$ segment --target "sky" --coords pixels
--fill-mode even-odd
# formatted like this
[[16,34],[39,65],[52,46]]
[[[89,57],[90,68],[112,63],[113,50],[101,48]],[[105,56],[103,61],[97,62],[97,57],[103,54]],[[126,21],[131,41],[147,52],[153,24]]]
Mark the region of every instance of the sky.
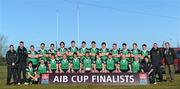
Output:
[[[7,36],[7,45],[13,44],[17,47],[21,40],[25,42],[25,46],[29,48],[30,45],[33,44],[37,47],[43,42],[48,46],[52,43],[56,42],[58,37],[58,42],[63,41],[66,43],[66,47],[69,47],[72,40],[78,41],[78,27],[79,29],[79,41],[78,46],[80,47],[82,41],[86,41],[89,48],[90,46],[90,42],[94,40],[97,42],[97,47],[100,47],[101,42],[105,41],[107,43],[107,47],[111,48],[113,43],[118,43],[119,48],[123,42],[127,43],[129,48],[132,48],[132,43],[136,42],[140,48],[142,44],[146,43],[148,46],[148,48],[151,48],[153,43],[158,43],[161,47],[164,40],[170,42],[173,47],[177,47],[177,43],[180,42],[180,0],[0,0],[0,34]],[[57,37],[57,25],[58,27],[58,35]]]

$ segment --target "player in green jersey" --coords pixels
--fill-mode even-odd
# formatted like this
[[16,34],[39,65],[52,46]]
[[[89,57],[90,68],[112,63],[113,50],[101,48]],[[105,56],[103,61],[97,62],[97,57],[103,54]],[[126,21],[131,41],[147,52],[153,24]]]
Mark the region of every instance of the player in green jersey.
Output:
[[78,54],[81,60],[85,58],[85,55],[88,50],[88,48],[86,48],[86,42],[84,41],[83,40],[81,48],[79,49],[79,53]]
[[42,49],[38,50],[38,52],[39,58],[43,59],[45,63],[46,66],[47,64],[48,56],[48,52],[45,48],[45,44],[43,43],[41,43],[40,48]]
[[140,56],[141,60],[144,59],[145,56],[148,56],[150,59],[150,53],[147,49],[147,45],[145,44],[142,45],[141,58]]
[[43,58],[42,60],[41,58],[40,63],[38,67],[38,72],[39,76],[43,73],[47,73],[47,68],[45,64]]
[[92,60],[95,61],[96,57],[95,59],[96,54],[96,52],[97,54],[99,50],[98,49],[97,47],[96,49],[96,43],[97,42],[93,41],[91,43],[91,48],[89,48],[90,55]]
[[51,57],[51,54],[55,54],[56,59],[57,57],[56,53],[57,55],[57,49],[56,51],[55,46],[52,42],[50,45],[50,49],[48,50],[49,58]]
[[74,51],[75,52],[79,53],[78,52],[78,47],[77,49],[75,41],[71,41],[71,47],[68,48],[68,60],[72,62],[73,58]]
[[76,52],[74,52],[73,56],[74,58],[71,64],[71,67],[72,73],[81,73],[81,67],[80,69],[81,63],[78,57]]
[[140,72],[140,65],[138,57],[138,55],[136,55],[135,57],[134,55],[134,60],[131,64],[130,72],[131,71],[133,72],[131,73],[136,73]]
[[64,60],[60,61],[60,73],[70,73],[70,65],[71,65],[67,59],[67,54],[63,54],[63,59]]
[[58,73],[58,68],[59,70],[58,65],[58,64],[56,60],[55,59],[55,54],[51,54],[51,58],[48,62],[48,69],[50,73]]
[[128,44],[124,43],[122,44],[122,48],[120,52],[122,57],[123,54],[127,59],[128,61],[130,56],[130,51],[127,47],[127,45]]
[[98,52],[96,55],[96,60],[93,61],[94,66],[93,64],[94,68],[94,72],[96,73],[105,72],[105,68],[103,68],[102,63],[102,59],[101,61],[100,54]]
[[114,72],[115,68],[115,62],[112,57],[112,54],[110,52],[108,55],[108,59],[106,61],[106,69],[108,73],[110,73]]
[[129,72],[130,67],[131,67],[125,54],[122,54],[121,59],[119,64],[120,70],[121,73],[125,73]]
[[27,62],[31,61],[32,63],[33,69],[37,69],[38,61],[38,54],[35,50],[34,45],[31,45],[30,48],[29,52],[28,50],[28,55]]
[[106,62],[106,60],[109,58],[107,57],[109,53],[109,49],[107,47],[106,49],[106,44],[107,43],[103,42],[101,44],[101,49],[99,51],[101,59],[103,63],[103,68],[105,68]]
[[134,58],[134,56],[138,56],[138,60],[140,61],[141,52],[138,48],[137,44],[135,43],[133,43],[132,47],[133,45],[133,49],[131,51],[131,58],[130,62],[133,62]]
[[118,48],[116,43],[114,43],[112,47],[113,47],[112,50],[109,51],[112,53],[113,60],[115,61],[115,68],[116,66],[115,72],[119,72],[119,66],[120,54],[120,50]]
[[32,66],[32,61],[30,61],[29,60],[28,65],[26,68],[26,80],[25,85],[30,84],[31,84],[38,81],[38,77],[37,72],[35,72]]
[[62,59],[63,54],[68,54],[68,50],[65,48],[65,44],[62,40],[62,42],[60,42],[60,48],[58,48],[57,53],[57,57],[58,55],[57,61],[62,61],[63,57]]
[[83,66],[82,70],[83,68],[83,74],[84,72],[87,73],[94,72],[92,70],[93,64],[91,63],[93,63],[91,59],[90,58],[88,50],[85,54],[85,56],[82,61]]

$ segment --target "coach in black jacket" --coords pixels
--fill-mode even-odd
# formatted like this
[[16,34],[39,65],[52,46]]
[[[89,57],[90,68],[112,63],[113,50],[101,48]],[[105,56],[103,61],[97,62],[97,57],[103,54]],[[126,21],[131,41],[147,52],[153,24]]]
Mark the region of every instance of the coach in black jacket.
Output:
[[160,68],[162,64],[162,59],[163,55],[161,51],[159,49],[156,42],[155,44],[154,42],[153,47],[150,52],[150,56],[152,65],[154,71],[152,71],[156,74],[154,75],[158,74],[159,78],[160,83],[163,79],[162,73],[162,69]]
[[11,78],[13,75],[13,80],[16,85],[16,79],[17,71],[17,67],[18,57],[15,50],[14,51],[14,47],[15,46],[11,45],[10,44],[9,49],[6,54],[7,68],[7,85],[10,85]]
[[[24,46],[24,42],[22,40],[19,44],[19,46],[17,50],[17,55],[19,56],[18,61],[18,85],[20,85],[20,84],[25,82],[26,78],[25,73],[26,75],[26,66],[27,54],[27,50]],[[21,73],[23,73],[23,78],[21,78]]]
[[174,59],[176,58],[174,49],[172,48],[170,48],[170,46],[169,42],[166,42],[165,44],[165,48],[163,52],[164,53],[165,63],[165,68],[166,76],[166,80],[169,80],[171,83],[174,79],[175,68],[174,65]]

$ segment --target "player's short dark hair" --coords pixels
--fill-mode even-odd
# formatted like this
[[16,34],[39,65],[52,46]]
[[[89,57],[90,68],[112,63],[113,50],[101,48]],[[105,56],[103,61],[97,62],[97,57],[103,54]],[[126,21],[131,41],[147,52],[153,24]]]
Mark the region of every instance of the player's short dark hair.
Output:
[[76,42],[73,40],[72,39],[71,44]]
[[100,55],[99,51],[98,53],[95,54],[97,55],[95,56]]
[[62,40],[60,43],[61,46],[61,44],[65,45],[65,44]]
[[96,42],[94,41],[92,41],[91,44],[96,44]]
[[157,43],[154,43],[154,45],[157,45]]
[[144,59],[146,58],[150,58],[147,56],[145,56]]
[[77,55],[77,52],[74,52],[73,55]]
[[29,46],[32,47],[34,48],[34,45]]
[[89,54],[91,52],[87,51],[86,50],[86,55],[88,53]]
[[145,44],[143,44],[142,47],[144,46],[147,47],[147,45]]
[[86,44],[86,42],[84,41],[82,41],[82,44]]
[[116,42],[115,44],[114,42],[113,45],[117,46]]
[[50,55],[55,57],[55,54],[54,53],[50,53],[52,54]]
[[24,42],[22,41],[18,42],[24,44]]
[[42,46],[43,44],[45,47],[45,43],[41,43],[40,45]]
[[112,55],[112,53],[107,54],[110,55]]
[[32,61],[29,61],[28,64],[32,64]]
[[122,46],[127,46],[127,44],[125,43],[123,43]]
[[53,42],[52,44],[51,42],[50,46],[54,46]]
[[106,42],[102,42],[101,45],[106,45]]
[[133,45],[137,46],[137,43],[133,43]]
[[12,44],[8,47],[14,47]]

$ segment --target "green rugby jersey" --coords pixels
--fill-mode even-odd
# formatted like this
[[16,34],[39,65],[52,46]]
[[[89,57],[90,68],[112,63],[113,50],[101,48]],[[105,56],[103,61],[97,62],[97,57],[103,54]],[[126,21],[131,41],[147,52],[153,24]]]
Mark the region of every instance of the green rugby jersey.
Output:
[[140,63],[137,61],[133,61],[131,65],[132,65],[132,73],[138,73],[140,70]]
[[147,50],[142,50],[141,53],[141,55],[145,57],[146,56],[150,55],[150,52]]
[[[97,48],[90,48],[89,50],[91,54],[95,54],[98,53],[99,49]],[[91,59],[94,60],[95,60],[95,56],[91,56]]]
[[[88,51],[88,48],[80,48],[79,51],[79,53],[84,54]],[[85,58],[85,56],[81,56],[81,58],[80,56],[81,60]]]
[[121,59],[120,62],[120,70],[128,70],[129,62],[128,64],[128,59],[127,58],[125,59]]
[[[70,47],[68,48],[68,52],[70,52],[75,53],[73,52],[78,52],[78,48],[76,47],[72,48],[74,47]],[[73,54],[72,56],[68,56],[68,60],[73,60]]]
[[[101,48],[99,51],[99,53],[109,53],[109,49],[108,48],[104,49]],[[106,56],[101,56],[101,58],[104,62],[105,61],[109,58]]]
[[106,69],[109,70],[114,70],[115,68],[115,61],[112,59],[107,59],[106,64]]
[[[32,58],[28,57],[27,60],[27,64],[29,61],[33,61],[32,62],[33,65],[37,65],[38,63],[38,59],[36,58]],[[29,49],[28,54],[36,56],[38,53],[36,51],[32,51],[30,50]]]
[[33,76],[36,75],[34,73],[34,69],[31,67],[26,67],[26,73],[28,73]]
[[80,60],[77,58],[75,58],[72,62],[73,71],[74,70],[79,70],[80,68]]
[[50,49],[48,50],[48,54],[55,54],[56,55],[57,54],[57,50],[53,49],[54,50]]
[[99,57],[99,59],[96,59],[94,64],[96,65],[96,69],[102,69],[102,61]]
[[[69,51],[65,48],[58,48],[58,52],[61,54],[63,54]],[[63,60],[62,56],[60,56],[56,59],[59,61],[62,61]]]
[[61,65],[61,69],[64,70],[65,69],[69,69],[69,61],[67,59],[65,60],[60,61]]
[[47,68],[45,64],[40,64],[38,67],[38,74],[46,73],[47,72]]
[[39,51],[38,49],[38,54],[42,54],[44,56],[40,58],[43,59],[45,63],[46,61],[47,63],[48,57],[47,59],[46,54],[48,54],[48,51],[44,49],[40,49]]
[[57,63],[55,59],[50,59],[48,63],[49,65],[50,63],[51,70],[56,70],[56,65]]
[[[120,53],[120,49],[111,49],[110,52],[114,55],[118,55]],[[115,57],[112,58],[116,61],[114,62],[117,62],[121,59],[119,57],[115,58]]]
[[83,61],[82,59],[83,66],[85,71],[90,71],[92,67],[92,60],[89,58],[84,57]]

